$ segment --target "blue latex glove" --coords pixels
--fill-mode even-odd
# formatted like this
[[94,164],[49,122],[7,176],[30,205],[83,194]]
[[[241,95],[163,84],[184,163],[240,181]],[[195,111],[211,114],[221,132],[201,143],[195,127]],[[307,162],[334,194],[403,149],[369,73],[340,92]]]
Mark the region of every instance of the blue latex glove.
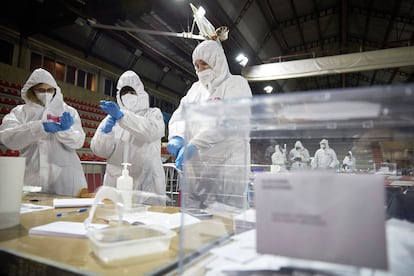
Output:
[[60,120],[60,126],[62,131],[64,131],[70,129],[74,122],[73,118],[70,114],[69,112],[64,112],[61,117]]
[[102,100],[100,102],[100,108],[105,112],[112,116],[113,118],[117,120],[121,119],[124,115],[118,106],[115,102]]
[[197,150],[197,147],[193,144],[189,144],[185,147],[182,147],[179,151],[178,155],[176,159],[175,164],[176,168],[180,169],[180,170],[182,169],[182,165],[184,160],[184,155],[187,161],[188,160],[192,158]]
[[112,129],[114,126],[116,122],[116,118],[115,120],[112,116],[109,116],[101,130],[104,133],[108,133],[112,131]]
[[179,136],[173,136],[169,141],[166,146],[169,153],[175,157],[177,157],[180,150],[183,146],[184,146],[185,142],[183,138]]
[[59,124],[55,122],[42,122],[44,130],[49,133],[55,133],[61,130],[61,128],[60,124]]

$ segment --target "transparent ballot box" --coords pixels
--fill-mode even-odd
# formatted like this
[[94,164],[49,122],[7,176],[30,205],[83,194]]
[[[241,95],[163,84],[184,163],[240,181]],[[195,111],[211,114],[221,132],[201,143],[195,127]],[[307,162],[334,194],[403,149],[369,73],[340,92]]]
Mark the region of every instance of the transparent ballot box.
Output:
[[[396,216],[388,214],[388,200],[387,187],[392,185],[395,180],[404,192],[413,184],[414,142],[414,85],[405,85],[288,93],[290,94],[256,96],[249,98],[207,102],[202,104],[184,106],[187,149],[195,145],[197,149],[184,157],[181,193],[181,204],[182,212],[198,218],[200,222],[189,225],[183,217],[180,233],[181,269],[185,270],[205,253],[218,265],[199,265],[204,272],[222,272],[219,260],[226,263],[229,271],[248,270],[312,269],[332,275],[341,270],[357,276],[363,268],[389,270],[389,259],[386,241],[387,219]],[[276,258],[265,261],[263,257]]]

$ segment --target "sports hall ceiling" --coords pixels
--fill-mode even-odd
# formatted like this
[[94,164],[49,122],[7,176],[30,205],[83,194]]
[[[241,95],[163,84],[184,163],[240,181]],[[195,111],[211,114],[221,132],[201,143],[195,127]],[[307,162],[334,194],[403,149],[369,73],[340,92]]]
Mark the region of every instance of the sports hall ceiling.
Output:
[[[193,16],[189,3],[197,7],[202,6],[206,10],[205,17],[216,27],[224,25],[229,28],[229,37],[223,44],[232,74],[240,74],[250,66],[278,62],[283,62],[401,47],[412,46],[414,41],[414,0],[220,0],[40,0],[15,0],[5,2],[1,19],[1,24],[18,30],[23,38],[46,36],[82,52],[85,59],[92,57],[101,59],[121,70],[134,69],[144,80],[171,91],[179,98],[183,96],[191,84],[196,78],[191,60],[191,52],[200,40],[181,38],[156,33],[163,32],[179,33],[187,32],[192,28]],[[249,82],[254,94],[264,94],[263,88],[268,84],[274,87],[273,93],[277,93],[347,87],[408,83],[414,81],[414,65],[359,71],[346,73],[284,79]],[[245,69],[234,60],[240,52],[250,58]],[[110,26],[110,28],[97,28],[93,23]],[[138,30],[155,30],[155,35]],[[130,31],[118,30],[125,27],[137,29]],[[194,33],[199,33],[196,27]]]

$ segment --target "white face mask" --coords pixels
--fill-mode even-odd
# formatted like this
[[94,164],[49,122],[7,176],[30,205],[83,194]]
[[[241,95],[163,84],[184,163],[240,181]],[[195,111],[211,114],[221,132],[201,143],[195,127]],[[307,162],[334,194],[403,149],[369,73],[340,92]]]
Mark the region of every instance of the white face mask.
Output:
[[121,97],[121,98],[124,105],[128,110],[132,111],[136,111],[138,99],[137,95],[130,94],[126,94]]
[[213,70],[210,68],[199,72],[197,72],[198,77],[201,83],[206,86],[212,82],[215,78],[215,74]]
[[144,109],[149,107],[148,97],[148,93],[142,93],[138,92],[137,95],[129,94],[127,94],[121,97],[123,103],[127,109],[133,112]]
[[45,106],[52,101],[54,95],[53,93],[49,93],[45,92],[46,93],[36,93],[37,98],[42,102]]

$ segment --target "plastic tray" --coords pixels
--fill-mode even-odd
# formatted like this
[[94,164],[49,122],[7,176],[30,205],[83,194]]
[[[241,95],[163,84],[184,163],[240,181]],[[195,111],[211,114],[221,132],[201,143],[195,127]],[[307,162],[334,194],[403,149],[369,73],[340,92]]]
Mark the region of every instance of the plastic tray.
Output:
[[94,254],[102,261],[106,263],[121,259],[146,255],[165,251],[169,249],[171,240],[177,233],[166,228],[156,225],[140,225],[138,226],[120,226],[102,229],[88,228],[88,236],[92,244]]

